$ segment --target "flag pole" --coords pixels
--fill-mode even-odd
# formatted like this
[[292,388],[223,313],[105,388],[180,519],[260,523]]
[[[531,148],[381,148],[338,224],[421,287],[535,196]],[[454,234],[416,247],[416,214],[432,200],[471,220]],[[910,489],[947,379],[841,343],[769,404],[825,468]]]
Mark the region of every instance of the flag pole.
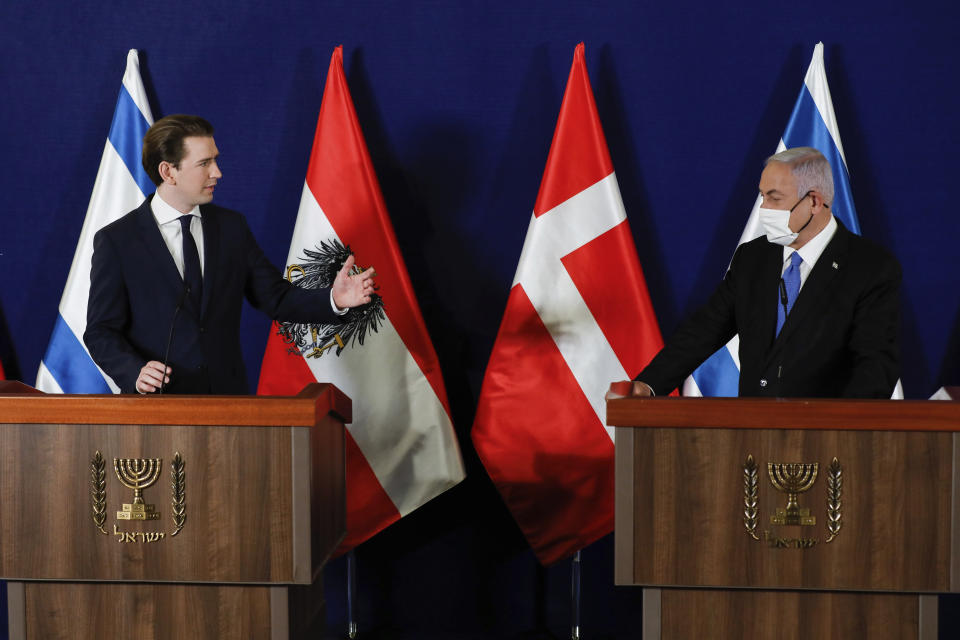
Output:
[[571,640],[580,640],[580,605],[581,583],[581,555],[579,549],[573,557],[571,568],[571,609],[572,613],[571,628]]
[[356,571],[356,559],[354,550],[350,550],[347,555],[347,610],[348,618],[347,635],[351,640],[357,638],[358,628],[355,615],[355,605],[357,580]]

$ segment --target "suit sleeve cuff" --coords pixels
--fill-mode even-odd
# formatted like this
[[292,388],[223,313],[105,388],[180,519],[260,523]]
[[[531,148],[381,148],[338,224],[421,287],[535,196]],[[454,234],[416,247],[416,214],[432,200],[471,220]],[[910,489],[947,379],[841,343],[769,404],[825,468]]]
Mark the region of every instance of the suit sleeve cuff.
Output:
[[331,287],[330,298],[330,304],[332,309],[336,315],[341,316],[345,315],[349,309],[345,308],[346,309],[341,309],[335,304],[333,296],[332,289]]

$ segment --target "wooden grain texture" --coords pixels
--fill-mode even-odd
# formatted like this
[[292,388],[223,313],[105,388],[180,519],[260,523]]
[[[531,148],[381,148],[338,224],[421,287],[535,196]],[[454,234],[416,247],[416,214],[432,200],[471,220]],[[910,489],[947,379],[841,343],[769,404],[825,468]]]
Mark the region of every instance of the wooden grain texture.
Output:
[[939,598],[937,594],[919,595],[919,621],[918,640],[938,640],[939,636]]
[[310,434],[306,430],[292,429],[291,434],[291,470],[292,474],[291,491],[291,509],[288,514],[280,513],[273,514],[275,518],[285,518],[289,520],[292,534],[291,548],[294,580],[303,583],[312,580],[313,568],[311,529],[312,516],[311,495],[311,457]]
[[350,400],[333,385],[315,383],[308,385],[297,397],[265,396],[246,396],[122,395],[64,395],[31,393],[29,387],[19,386],[0,393],[0,420],[5,423],[62,424],[212,425],[257,426],[312,426],[321,417],[331,412],[341,417],[344,423],[351,422],[352,406]]
[[25,621],[25,598],[24,589],[25,583],[19,582],[7,582],[7,616],[8,620],[7,633],[8,640],[25,640],[26,636]]
[[950,574],[951,591],[960,591],[960,433],[953,433],[952,438],[952,454],[953,458],[951,508],[951,536],[950,547],[951,551]]
[[[339,394],[332,386],[313,385],[313,395],[283,399],[237,398],[232,402],[277,405],[276,399],[295,404],[309,403],[310,426],[206,426],[189,423],[189,416],[170,419],[177,425],[139,424],[0,424],[0,549],[0,577],[11,579],[276,583],[309,583],[345,534],[343,426],[340,411],[330,404]],[[123,503],[132,503],[133,492],[122,485],[113,470],[113,458],[163,458],[163,472],[156,484],[144,491],[144,499],[162,514],[159,521],[135,522],[115,519]],[[175,451],[186,461],[186,523],[179,535],[172,537],[170,465]],[[96,450],[105,458],[107,513],[104,534],[98,531],[92,520],[90,464]],[[122,532],[165,533],[165,538],[156,542],[119,542],[114,527]],[[295,571],[294,495],[300,498],[300,569]],[[126,398],[102,397],[97,415],[108,416],[110,406],[126,405]],[[294,441],[305,442],[309,453],[293,464]],[[219,418],[224,422],[238,416],[227,412]],[[38,401],[55,401],[57,397],[42,396]],[[89,413],[74,418],[82,423]]]
[[[614,576],[615,584],[633,584],[633,569],[634,563],[633,552],[636,536],[635,530],[634,495],[635,487],[633,483],[625,481],[621,482],[617,481],[615,485],[615,513],[614,536],[616,562]],[[620,428],[615,430],[615,478],[633,478],[635,473],[634,437],[635,429]]]
[[345,442],[345,429],[335,414],[327,414],[311,432],[310,442],[311,452],[311,522],[313,579],[317,581],[320,571],[340,544],[347,532],[346,513]]
[[[632,579],[620,584],[848,590],[950,591],[953,435],[944,432],[688,429],[633,429],[634,477],[617,477],[618,484],[629,483],[634,499],[634,539]],[[769,516],[786,503],[786,496],[774,489],[767,476],[767,462],[819,462],[820,474],[813,488],[802,495],[799,502],[817,518],[816,526],[774,527]],[[744,495],[742,466],[749,453],[755,458],[760,470],[758,534],[768,529],[780,538],[818,538],[818,544],[811,549],[773,548],[748,536],[743,523]],[[843,527],[834,542],[825,543],[827,465],[835,455],[843,466]]]
[[[14,384],[2,388],[17,394],[0,397],[0,526],[0,576],[41,582],[10,582],[10,630],[16,640],[107,637],[228,639],[246,638],[278,640],[320,633],[325,608],[319,571],[345,533],[344,420],[350,418],[350,401],[331,385],[310,385],[297,398],[155,398],[46,396]],[[124,502],[132,502],[133,492],[121,484],[113,469],[113,458],[163,458],[163,471],[157,483],[144,491],[144,500],[160,511],[161,520],[144,522],[117,520],[116,513]],[[103,453],[107,502],[106,535],[93,522],[91,503],[91,460],[96,450]],[[176,451],[185,462],[186,523],[173,537],[170,464]],[[153,542],[119,542],[114,526],[127,533],[164,533],[164,539]],[[247,584],[189,584],[182,583],[304,583],[290,588]]]
[[813,638],[828,638],[836,640],[909,640],[919,638],[919,595],[759,591],[693,590],[665,589],[661,593],[661,640],[688,640],[692,638],[709,638],[713,640],[742,640],[746,638],[776,638],[780,640],[809,640]]
[[270,587],[258,586],[51,583],[25,582],[26,610],[26,640],[92,640],[96,638],[112,638],[206,640],[237,638],[248,640],[271,640]]
[[[345,431],[338,416],[330,413],[321,419],[315,428],[308,430],[292,429],[291,450],[293,481],[292,512],[291,525],[293,536],[294,581],[303,584],[315,579],[346,534],[345,479]],[[285,514],[279,513],[274,516],[282,519]]]
[[43,392],[28,385],[22,382],[13,380],[0,380],[0,394],[43,394]]
[[662,590],[653,588],[644,588],[642,591],[642,618],[641,622],[642,628],[642,640],[661,640],[662,634],[661,625]]
[[[290,430],[309,427],[233,427],[82,425],[26,425],[4,425],[0,430],[0,552],[0,576],[12,579],[193,581],[216,582],[292,582]],[[123,503],[133,503],[133,491],[123,486],[113,470],[113,458],[163,458],[162,474],[156,484],[144,491],[144,500],[162,514],[160,521],[138,522],[115,519]],[[90,463],[95,451],[101,451],[106,462],[107,534],[100,533],[92,521]],[[170,462],[177,451],[185,460],[186,522],[180,534],[172,537]],[[164,539],[152,543],[119,542],[113,527],[123,532],[165,533]]]
[[723,398],[696,398],[659,397],[655,398],[622,398],[607,401],[607,424],[611,426],[654,427],[680,427],[758,429],[815,429],[960,431],[960,402],[906,400],[902,401],[876,400]]

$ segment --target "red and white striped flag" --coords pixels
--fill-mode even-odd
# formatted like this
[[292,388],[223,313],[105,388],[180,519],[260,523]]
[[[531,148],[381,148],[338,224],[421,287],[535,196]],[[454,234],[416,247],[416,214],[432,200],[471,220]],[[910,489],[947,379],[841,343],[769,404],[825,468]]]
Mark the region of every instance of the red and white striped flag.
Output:
[[346,439],[347,536],[338,551],[347,551],[463,479],[464,473],[438,361],[423,320],[397,242],[360,127],[343,70],[342,47],[337,47],[332,55],[300,207],[288,258],[288,277],[294,282],[331,267],[325,264],[337,244],[349,246],[359,265],[375,267],[384,315],[363,327],[320,327],[317,334],[301,325],[301,334],[282,337],[274,323],[261,367],[258,394],[296,395],[305,384],[316,381],[333,383],[353,400],[353,420]]
[[627,220],[594,100],[584,60],[584,46],[581,42],[576,49],[549,156],[500,329],[486,371],[471,437],[481,459],[541,563],[552,564],[614,530],[614,451],[612,429],[606,428],[604,395],[611,381],[634,378],[663,345]]

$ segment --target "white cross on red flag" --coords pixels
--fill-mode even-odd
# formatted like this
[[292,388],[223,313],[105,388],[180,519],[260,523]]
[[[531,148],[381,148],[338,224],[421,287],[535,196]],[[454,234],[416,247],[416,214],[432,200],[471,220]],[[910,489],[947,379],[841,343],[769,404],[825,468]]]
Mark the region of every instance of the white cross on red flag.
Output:
[[471,436],[478,454],[540,562],[547,565],[568,556],[614,530],[614,451],[612,429],[605,427],[605,393],[611,381],[634,378],[663,345],[642,272],[597,111],[580,42],[576,50],[544,174],[499,332],[486,371]]

